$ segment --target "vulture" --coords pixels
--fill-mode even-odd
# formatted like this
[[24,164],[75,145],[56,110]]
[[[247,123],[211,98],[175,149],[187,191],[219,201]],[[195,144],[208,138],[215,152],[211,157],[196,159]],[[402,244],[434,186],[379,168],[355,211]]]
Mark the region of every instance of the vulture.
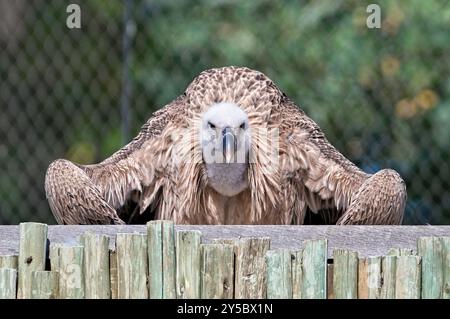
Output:
[[48,167],[45,179],[45,191],[52,212],[59,224],[119,224],[142,223],[154,219],[167,219],[179,224],[300,224],[313,223],[347,225],[352,224],[372,225],[401,224],[406,204],[406,186],[400,175],[392,169],[383,169],[373,174],[365,173],[345,157],[330,144],[317,124],[309,117],[263,73],[244,67],[224,67],[204,71],[193,80],[183,94],[153,114],[133,140],[101,163],[90,165],[82,165],[63,159],[53,161]]

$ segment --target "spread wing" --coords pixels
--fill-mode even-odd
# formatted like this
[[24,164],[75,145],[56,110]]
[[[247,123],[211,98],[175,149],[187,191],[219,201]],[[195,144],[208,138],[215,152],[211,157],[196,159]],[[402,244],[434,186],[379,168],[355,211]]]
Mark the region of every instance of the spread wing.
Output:
[[[164,164],[163,153],[171,145],[167,145],[159,138],[168,125],[176,125],[186,112],[183,95],[174,101],[152,115],[136,137],[128,144],[101,163],[92,165],[79,165],[66,160],[57,160],[50,165],[46,173],[45,188],[47,197],[52,211],[58,223],[63,224],[119,224],[124,223],[118,215],[116,211],[131,199],[142,205],[148,205],[157,198],[158,191],[162,184],[161,168]],[[146,208],[139,207],[140,212]]]
[[347,159],[330,144],[316,123],[309,118],[296,106],[286,98],[280,109],[275,112],[280,124],[281,166],[281,181],[289,207],[296,223],[303,223],[307,209],[315,213],[327,214],[323,218],[331,223],[346,224],[400,224],[403,215],[406,198],[406,191],[403,180],[397,173],[391,170],[383,170],[374,175],[366,174]]

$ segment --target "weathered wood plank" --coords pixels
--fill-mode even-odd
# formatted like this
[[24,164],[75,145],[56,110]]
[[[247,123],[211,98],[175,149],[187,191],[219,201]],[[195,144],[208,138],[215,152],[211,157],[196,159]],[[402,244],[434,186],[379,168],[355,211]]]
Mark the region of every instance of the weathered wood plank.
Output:
[[234,292],[234,248],[232,245],[220,244],[201,244],[201,298],[206,299],[232,299]]
[[117,263],[117,255],[116,251],[110,250],[109,253],[110,274],[110,281],[111,295],[111,299],[118,299],[118,292]]
[[450,299],[450,237],[445,237],[441,238],[442,243],[443,255],[443,267],[444,271],[443,276],[443,293],[442,298],[446,299]]
[[59,262],[59,298],[64,299],[83,299],[85,295],[84,292],[84,274],[83,265],[84,259],[83,246],[61,246],[58,248]]
[[23,298],[28,300],[31,296],[31,272],[36,271],[45,270],[46,251],[47,239],[47,233],[48,229],[47,225],[39,223],[20,223],[20,240],[18,266],[18,279],[17,298],[19,299]]
[[270,238],[266,238],[241,238],[236,242],[235,251],[235,274],[234,297],[237,299],[261,299],[266,298],[266,289],[267,285],[266,270],[266,264],[265,257],[266,253],[270,248]]
[[[433,236],[446,237],[450,236],[450,226],[344,226],[330,226],[250,225],[217,225],[213,226],[197,225],[177,225],[174,230],[201,230],[204,243],[209,243],[216,238],[265,237],[271,237],[271,250],[279,248],[297,250],[302,246],[303,241],[314,239],[328,239],[328,258],[332,258],[333,249],[339,248],[357,251],[360,257],[387,255],[390,248],[397,248],[416,249],[418,237]],[[50,225],[48,237],[52,243],[63,243],[67,245],[76,245],[80,236],[87,231],[94,233],[104,234],[110,237],[110,249],[114,249],[115,237],[117,233],[147,233],[146,225],[84,225]],[[0,255],[17,255],[19,246],[19,226],[10,226],[0,225]]]
[[64,246],[64,244],[60,243],[54,243],[50,242],[49,248],[49,252],[50,266],[51,271],[59,271],[60,254],[59,256],[60,249],[61,246]]
[[87,233],[81,237],[81,242],[84,247],[84,274],[85,298],[90,299],[110,299],[111,294],[110,279],[109,250],[109,236]]
[[301,281],[302,283],[302,290],[301,295],[303,299],[327,299],[327,240],[323,239],[319,239],[317,240],[305,240],[302,257],[302,273],[303,277]]
[[334,296],[333,279],[334,269],[334,265],[332,264],[327,264],[327,299],[335,299]]
[[175,241],[175,236],[174,223],[171,221],[163,221],[162,226],[162,249],[163,285],[162,298],[167,299],[176,299],[176,264]]
[[418,240],[417,246],[418,244],[417,252],[422,257],[422,261],[421,290],[422,288],[421,298],[426,299],[438,299],[442,298],[443,282],[443,255],[441,238],[435,237],[423,237]]
[[292,298],[295,299],[302,299],[302,294],[303,266],[303,261],[302,263],[303,256],[303,252],[304,251],[301,250],[297,251],[293,251],[291,254],[291,258],[292,280]]
[[403,256],[412,255],[416,255],[416,252],[413,250],[415,249],[405,248],[393,248],[388,251],[388,255],[397,256]]
[[162,221],[158,220],[154,221],[150,221],[147,225],[148,246],[149,284],[149,299],[159,299],[163,298],[163,253],[162,230]]
[[180,231],[176,233],[176,255],[177,265],[176,269],[177,297],[179,299],[196,299],[200,298],[200,264],[201,254],[200,250],[201,238],[201,233],[198,231]]
[[358,261],[358,299],[368,299],[369,297],[368,276],[369,276],[368,271],[368,258],[359,258]]
[[358,299],[379,299],[380,297],[382,285],[382,278],[381,257],[368,257],[366,258],[359,258],[358,265]]
[[31,279],[31,299],[54,299],[58,298],[59,294],[59,273],[55,271],[33,271]]
[[282,249],[278,250],[271,250],[267,251],[266,256],[267,282],[267,299],[292,299],[292,278],[291,257],[291,253],[289,250]]
[[0,268],[4,268],[17,269],[18,265],[18,256],[16,255],[9,255],[5,256],[0,256]]
[[382,282],[383,280],[380,296],[381,299],[394,299],[395,297],[396,270],[396,264],[397,256],[383,256],[382,259]]
[[16,269],[8,268],[0,268],[0,299],[15,299],[16,297],[17,274],[17,270]]
[[396,268],[395,299],[421,299],[421,257],[412,255],[405,255],[403,256],[397,256],[396,263]]
[[148,272],[147,235],[137,234],[125,234],[121,233],[117,235],[117,270],[118,292],[118,299],[148,299],[148,291],[147,280]]
[[358,296],[358,256],[357,252],[347,250],[339,249],[334,250],[333,278],[334,299],[356,299]]

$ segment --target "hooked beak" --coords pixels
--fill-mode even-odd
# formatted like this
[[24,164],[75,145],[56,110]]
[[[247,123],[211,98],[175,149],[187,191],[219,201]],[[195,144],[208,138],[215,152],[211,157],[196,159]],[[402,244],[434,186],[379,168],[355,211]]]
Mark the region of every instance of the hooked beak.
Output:
[[227,127],[222,130],[223,156],[224,156],[225,163],[229,164],[234,161],[237,147],[237,144],[236,137],[230,127]]

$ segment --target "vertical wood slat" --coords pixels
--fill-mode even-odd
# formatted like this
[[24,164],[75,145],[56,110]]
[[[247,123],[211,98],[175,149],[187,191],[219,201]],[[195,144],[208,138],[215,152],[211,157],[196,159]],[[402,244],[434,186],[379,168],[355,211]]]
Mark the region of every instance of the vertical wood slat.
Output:
[[49,249],[50,269],[52,271],[59,271],[59,267],[60,257],[59,252],[60,254],[60,247],[64,246],[61,244],[50,243]]
[[334,260],[333,273],[333,279],[334,299],[356,299],[358,291],[358,256],[357,252],[347,250],[339,249],[335,249],[333,255]]
[[33,299],[54,299],[58,298],[59,294],[59,273],[55,271],[33,271],[31,279],[31,288],[32,286],[31,297]]
[[2,268],[17,269],[18,265],[18,256],[16,255],[7,255],[3,256],[0,256],[0,269]]
[[381,261],[381,257],[369,257],[367,258],[359,258],[358,263],[358,299],[379,299],[381,291],[382,285]]
[[303,268],[303,261],[302,263],[303,256],[303,252],[304,251],[300,250],[299,251],[295,251],[291,253],[291,261],[292,283],[292,298],[295,299],[302,299],[302,289],[303,271],[302,266]]
[[110,276],[111,300],[112,299],[118,299],[118,280],[117,275],[118,277],[117,270],[117,255],[116,251],[109,250],[109,256]]
[[117,265],[118,299],[148,299],[148,294],[147,278],[148,274],[148,258],[147,235],[139,234],[132,234],[118,233],[116,239]]
[[235,251],[235,274],[234,297],[237,299],[261,299],[266,298],[266,289],[267,285],[266,270],[266,253],[270,248],[270,238],[241,238],[236,242]]
[[368,299],[369,297],[368,276],[368,259],[366,258],[359,258],[358,261],[358,299]]
[[171,221],[158,220],[147,223],[148,244],[149,266],[149,272],[150,276],[149,281],[149,297],[158,299],[162,298],[167,299],[172,299],[176,298],[176,267],[175,244],[175,238],[174,223]]
[[59,255],[58,267],[59,275],[59,298],[64,299],[83,299],[85,295],[84,290],[84,272],[83,268],[84,258],[84,250],[83,246],[59,246],[57,254]]
[[177,299],[196,299],[200,298],[200,266],[201,254],[200,250],[201,238],[201,231],[178,231],[176,234],[176,259],[177,263],[176,272],[176,281]]
[[90,299],[109,299],[111,295],[110,278],[109,251],[109,237],[105,235],[101,235],[89,233],[85,233],[81,238],[81,241],[84,248],[84,276],[85,298]]
[[25,298],[27,299],[31,297],[31,273],[34,271],[45,270],[45,263],[48,227],[46,224],[36,223],[21,223],[19,227],[20,229],[19,253],[18,266],[18,278],[17,299]]
[[327,299],[327,239],[322,239],[320,240],[308,240],[304,242],[304,247],[302,257],[302,289],[301,296],[305,299]]
[[283,249],[278,250],[271,250],[267,251],[266,256],[267,282],[267,299],[292,299],[292,277],[291,258],[291,254],[289,250]]
[[396,270],[396,264],[397,256],[383,256],[382,259],[382,282],[383,280],[380,296],[381,299],[394,299],[395,297]]
[[328,264],[327,267],[327,299],[335,299],[334,296],[333,279],[334,269],[334,265],[332,264]]
[[445,299],[450,299],[450,237],[445,237],[441,238],[442,243],[443,259],[443,267],[444,271],[443,276],[443,289],[442,298]]
[[405,255],[403,256],[397,256],[396,263],[396,268],[395,299],[419,299],[421,296],[421,256]]
[[201,244],[201,298],[206,299],[232,299],[234,292],[234,248],[232,245],[222,244]]
[[422,237],[418,239],[417,246],[417,250],[422,259],[421,289],[421,298],[426,299],[437,299],[442,298],[443,284],[443,259],[441,238],[437,237]]
[[15,299],[16,297],[17,271],[16,269],[8,268],[0,268],[0,299]]

